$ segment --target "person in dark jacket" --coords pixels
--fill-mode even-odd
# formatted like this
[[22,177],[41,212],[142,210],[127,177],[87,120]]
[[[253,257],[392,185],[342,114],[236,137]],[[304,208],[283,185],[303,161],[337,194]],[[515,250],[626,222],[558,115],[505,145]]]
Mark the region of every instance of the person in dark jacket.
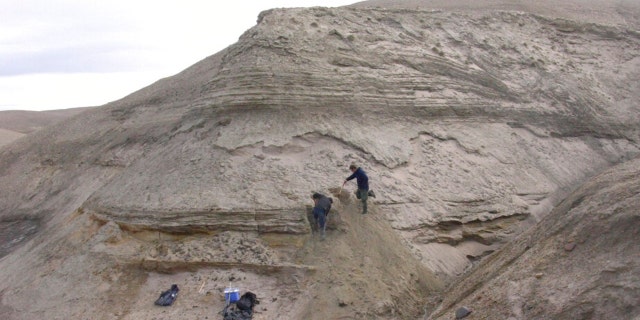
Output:
[[326,219],[329,212],[331,208],[333,202],[332,198],[331,198],[319,193],[314,193],[312,196],[314,203],[313,211],[312,212],[318,229],[321,233],[322,241],[325,237],[326,223]]
[[371,193],[369,189],[368,177],[365,171],[361,168],[352,163],[349,168],[353,174],[345,179],[343,186],[349,181],[355,178],[357,182],[357,189],[355,192],[357,198],[361,200],[363,209],[362,214],[367,214],[367,204],[368,196],[376,197],[371,190]]

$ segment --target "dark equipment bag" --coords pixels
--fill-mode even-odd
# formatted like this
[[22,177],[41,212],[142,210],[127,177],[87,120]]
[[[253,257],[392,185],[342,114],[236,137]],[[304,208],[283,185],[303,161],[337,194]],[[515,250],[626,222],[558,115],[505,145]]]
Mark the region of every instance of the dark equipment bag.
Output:
[[179,290],[178,286],[175,284],[173,284],[170,290],[165,291],[161,293],[160,297],[155,301],[155,305],[162,306],[169,306],[174,302],[177,297],[177,294]]

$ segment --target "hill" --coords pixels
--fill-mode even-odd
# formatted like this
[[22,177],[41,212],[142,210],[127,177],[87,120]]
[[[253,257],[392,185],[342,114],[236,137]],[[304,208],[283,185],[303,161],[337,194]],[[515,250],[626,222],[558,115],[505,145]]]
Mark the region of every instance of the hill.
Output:
[[636,301],[640,300],[640,278],[637,271],[640,267],[640,250],[634,241],[640,236],[640,215],[637,210],[640,200],[640,159],[635,159],[605,172],[587,182],[567,198],[536,226],[520,236],[482,263],[459,283],[452,285],[439,310],[429,319],[450,319],[455,310],[463,306],[471,311],[474,319],[488,319],[498,315],[508,314],[519,319],[631,319],[637,315],[640,309]]
[[[640,33],[627,25],[574,20],[519,11],[494,10],[489,4],[487,10],[468,12],[423,9],[343,8],[276,9],[261,13],[256,26],[246,31],[237,43],[170,78],[163,79],[120,100],[92,109],[30,134],[0,150],[0,228],[3,232],[0,283],[0,314],[8,320],[41,318],[84,319],[216,318],[224,304],[222,290],[230,284],[256,293],[261,301],[254,319],[399,319],[446,317],[461,303],[469,304],[477,315],[505,314],[522,320],[526,314],[552,318],[609,289],[623,317],[636,311],[620,294],[638,295],[636,286],[607,287],[608,280],[581,283],[583,301],[567,299],[568,305],[542,304],[544,291],[526,291],[537,283],[515,271],[530,257],[521,251],[524,236],[528,246],[551,256],[532,264],[543,281],[568,280],[560,273],[543,271],[562,251],[544,251],[547,237],[556,235],[534,225],[575,229],[577,263],[586,260],[592,242],[583,235],[600,231],[557,217],[584,203],[612,209],[618,201],[626,204],[620,214],[634,227],[638,220],[626,212],[637,199],[636,185],[625,179],[603,179],[598,175],[612,168],[634,175],[633,162],[639,154]],[[336,200],[329,235],[324,243],[315,238],[308,215],[311,192],[331,193]],[[375,194],[368,216],[359,215],[352,195],[353,185],[339,189],[353,161],[368,171]],[[182,287],[176,306],[157,308],[152,302],[173,283]],[[493,292],[496,307],[481,313],[474,294],[484,287]],[[612,272],[623,277],[638,273],[637,261],[619,260],[625,267]],[[567,273],[574,276],[605,274],[614,265],[598,263],[591,271]],[[579,314],[595,317],[610,306],[595,305]],[[598,189],[616,188],[612,201],[603,202]],[[616,238],[606,238],[616,249],[629,246]],[[599,244],[593,243],[592,255],[607,255]],[[531,294],[538,303],[533,306],[521,302]],[[511,310],[497,299],[514,298]],[[572,240],[563,233],[553,244]],[[492,270],[484,277],[472,270]]]
[[21,137],[26,134],[33,132],[47,126],[58,122],[86,110],[86,108],[73,108],[67,109],[44,111],[26,111],[18,110],[0,111],[0,147],[9,143]]

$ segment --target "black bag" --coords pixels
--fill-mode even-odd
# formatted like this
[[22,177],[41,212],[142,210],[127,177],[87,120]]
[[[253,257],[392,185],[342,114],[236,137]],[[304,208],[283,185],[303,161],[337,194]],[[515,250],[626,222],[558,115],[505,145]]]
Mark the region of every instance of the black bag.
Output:
[[253,312],[252,310],[248,311],[240,310],[238,309],[236,304],[232,304],[225,306],[225,308],[223,311],[223,320],[252,320]]
[[236,302],[236,306],[241,310],[248,311],[253,311],[253,307],[257,304],[259,304],[259,301],[254,293],[250,292],[246,292],[246,293],[242,295],[240,299]]
[[169,306],[174,302],[177,297],[177,294],[179,290],[178,286],[175,284],[173,284],[170,290],[165,291],[161,293],[160,297],[155,301],[155,305],[164,306]]

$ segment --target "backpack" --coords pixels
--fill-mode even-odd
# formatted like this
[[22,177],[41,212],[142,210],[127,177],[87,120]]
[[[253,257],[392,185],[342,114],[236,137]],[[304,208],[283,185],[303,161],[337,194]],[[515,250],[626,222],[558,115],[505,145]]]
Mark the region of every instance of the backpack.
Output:
[[253,315],[253,307],[257,304],[259,304],[259,302],[256,295],[250,292],[247,292],[241,296],[239,300],[234,303],[227,305],[223,311],[223,320],[251,320]]
[[164,306],[169,306],[174,302],[177,297],[177,294],[179,290],[178,286],[175,284],[173,284],[170,290],[165,291],[161,293],[160,297],[155,301],[155,305]]
[[248,311],[252,311],[254,306],[259,303],[259,301],[254,293],[250,292],[246,292],[246,293],[242,295],[238,301],[236,303],[236,307],[237,305],[238,309]]

